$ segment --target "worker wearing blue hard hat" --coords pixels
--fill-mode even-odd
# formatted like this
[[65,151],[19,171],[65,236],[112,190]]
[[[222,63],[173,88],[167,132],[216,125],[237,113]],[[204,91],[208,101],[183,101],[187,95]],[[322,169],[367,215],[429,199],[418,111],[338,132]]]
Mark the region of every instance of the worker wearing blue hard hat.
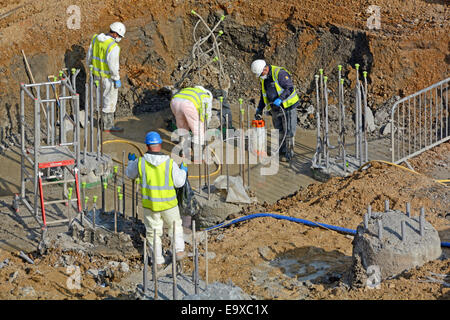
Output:
[[[153,130],[145,135],[145,142],[147,146],[147,151],[142,157],[137,158],[135,154],[129,154],[128,157],[129,162],[126,170],[126,174],[129,178],[134,179],[139,178],[141,185],[142,202],[144,217],[144,222],[146,229],[146,239],[151,250],[155,250],[156,258],[156,263],[160,269],[165,260],[162,254],[162,250],[161,237],[163,233],[163,224],[167,223],[169,236],[173,236],[173,224],[175,221],[175,240],[175,249],[177,259],[183,259],[186,255],[184,251],[184,242],[182,222],[179,210],[175,187],[179,188],[183,186],[187,178],[187,167],[182,163],[180,167],[167,155],[161,152],[162,148],[162,140],[159,134]],[[153,248],[153,230],[156,230],[156,248]]]

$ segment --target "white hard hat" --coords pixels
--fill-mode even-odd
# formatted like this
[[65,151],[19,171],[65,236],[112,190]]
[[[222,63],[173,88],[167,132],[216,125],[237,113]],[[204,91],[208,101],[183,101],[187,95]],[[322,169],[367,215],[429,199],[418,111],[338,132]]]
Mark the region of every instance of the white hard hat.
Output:
[[124,37],[124,36],[126,32],[126,28],[124,24],[120,22],[115,22],[110,25],[110,30],[117,33],[119,36]]
[[260,59],[253,61],[251,65],[251,71],[257,76],[255,77],[259,77],[263,71],[265,66],[266,66],[266,62],[264,60]]

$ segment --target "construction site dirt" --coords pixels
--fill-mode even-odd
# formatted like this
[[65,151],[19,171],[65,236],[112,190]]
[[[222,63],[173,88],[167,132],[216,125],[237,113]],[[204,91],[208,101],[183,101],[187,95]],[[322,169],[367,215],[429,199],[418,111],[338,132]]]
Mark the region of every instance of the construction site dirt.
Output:
[[[175,145],[168,125],[173,118],[169,105],[174,84],[181,79],[190,61],[194,38],[192,33],[196,20],[190,10],[195,11],[213,26],[224,15],[220,48],[226,77],[225,86],[231,106],[234,126],[238,127],[239,97],[251,106],[248,116],[253,117],[261,86],[249,69],[252,60],[260,57],[290,70],[301,98],[294,158],[289,164],[281,162],[278,177],[261,177],[256,166],[251,171],[250,195],[255,202],[237,205],[238,210],[223,218],[226,223],[255,213],[271,213],[355,230],[362,224],[369,204],[373,212],[383,212],[387,199],[391,210],[404,210],[409,202],[412,216],[420,216],[420,208],[425,208],[425,219],[438,231],[441,242],[450,242],[450,190],[444,181],[450,178],[450,141],[439,144],[399,165],[389,164],[389,136],[381,134],[389,120],[389,112],[395,102],[447,77],[449,61],[449,8],[445,1],[376,1],[381,10],[381,28],[369,29],[367,23],[374,11],[367,10],[371,3],[362,1],[278,1],[279,8],[274,11],[272,1],[140,1],[120,0],[92,1],[52,0],[39,2],[0,0],[0,238],[0,299],[47,300],[142,299],[143,243],[145,235],[142,208],[138,208],[137,219],[132,219],[131,180],[125,177],[125,217],[119,217],[119,232],[115,235],[107,224],[91,240],[77,224],[70,229],[65,223],[49,226],[49,242],[44,254],[38,250],[41,239],[41,226],[23,204],[17,212],[12,204],[21,187],[19,84],[31,82],[20,50],[26,53],[36,82],[44,82],[63,67],[81,69],[77,82],[81,109],[84,109],[84,83],[89,75],[84,60],[93,34],[106,31],[111,22],[122,20],[127,26],[127,34],[121,43],[121,84],[115,122],[124,132],[103,134],[102,152],[110,156],[118,167],[119,183],[123,175],[121,161],[129,153],[142,154],[145,150],[144,135],[151,130],[157,130],[163,138],[163,152],[169,155]],[[352,286],[353,258],[353,235],[271,217],[259,217],[208,231],[208,268],[205,263],[205,241],[199,241],[199,275],[202,281],[232,284],[254,300],[450,300],[450,249],[443,246],[440,258],[385,280],[376,288]],[[369,163],[346,177],[333,177],[323,182],[316,181],[310,165],[316,146],[315,103],[314,77],[322,67],[330,82],[329,105],[338,106],[337,89],[330,84],[337,82],[337,65],[342,64],[348,116],[344,125],[350,133],[355,127],[353,112],[356,62],[369,74],[368,106],[374,114],[374,130],[368,135],[372,147]],[[209,77],[207,86],[216,98],[225,84],[216,81],[218,69],[212,67],[184,79],[180,86],[188,86]],[[186,252],[183,273],[189,277],[194,271],[192,230],[185,228]],[[112,219],[114,203],[113,181],[109,179],[104,220]],[[101,198],[102,186],[99,179],[85,190],[90,212],[94,195]],[[81,8],[81,24],[79,29],[68,28],[72,4]],[[65,203],[49,207],[48,220],[64,217],[67,210]],[[198,166],[188,164],[191,185],[198,191]],[[337,112],[332,116],[330,132],[332,144],[338,140]],[[224,168],[212,163],[208,168],[213,181]],[[60,196],[60,185],[48,188],[50,200]],[[239,165],[229,165],[230,175],[239,175]],[[32,107],[27,105],[25,112],[28,119],[33,119]],[[163,239],[163,248],[171,248],[167,234]],[[200,225],[198,232],[203,238],[206,226]],[[215,190],[218,199],[224,194]]]

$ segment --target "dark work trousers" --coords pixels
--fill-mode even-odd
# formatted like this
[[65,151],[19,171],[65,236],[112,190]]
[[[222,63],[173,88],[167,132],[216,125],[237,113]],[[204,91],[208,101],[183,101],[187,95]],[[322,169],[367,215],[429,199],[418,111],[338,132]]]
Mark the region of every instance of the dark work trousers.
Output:
[[[279,130],[279,143],[283,142],[281,146],[279,153],[281,155],[285,155],[287,150],[287,141],[290,140],[293,144],[293,137],[295,136],[297,124],[297,109],[295,105],[288,108],[284,109],[286,117],[286,123],[285,118],[281,110],[282,106],[280,107],[272,107],[271,110],[272,117],[272,121],[274,128]],[[284,140],[282,140],[286,132],[286,136]]]
[[233,128],[232,123],[232,114],[226,91],[222,90],[221,92],[224,99],[223,98],[222,109],[222,120],[223,128],[227,127],[226,126],[226,115],[228,115],[228,129],[232,129]]

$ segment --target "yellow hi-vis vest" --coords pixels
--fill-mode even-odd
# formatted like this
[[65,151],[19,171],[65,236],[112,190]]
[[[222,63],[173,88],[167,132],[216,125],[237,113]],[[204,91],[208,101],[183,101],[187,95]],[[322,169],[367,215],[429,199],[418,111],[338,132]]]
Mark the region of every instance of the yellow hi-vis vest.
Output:
[[209,94],[202,90],[198,88],[184,88],[172,97],[175,98],[179,98],[186,99],[192,102],[196,108],[199,113],[201,122],[205,122],[204,121],[203,99],[206,97],[209,97]]
[[176,193],[172,177],[173,159],[169,159],[157,166],[155,166],[147,162],[143,156],[138,161],[139,176],[141,184],[142,202],[143,207],[151,210],[157,212],[173,208],[178,205]]
[[116,42],[113,38],[109,38],[103,42],[97,41],[98,34],[95,34],[92,39],[92,55],[93,75],[98,77],[107,78],[111,78],[109,67],[107,61],[107,57],[111,50],[119,45]]
[[[284,90],[279,84],[278,79],[278,74],[282,69],[289,73],[285,68],[276,66],[271,66],[272,74],[272,78],[274,81],[276,90],[279,96],[281,96],[281,95]],[[288,98],[284,100],[282,104],[284,108],[288,108],[300,100],[296,92],[295,87],[292,93]],[[264,86],[264,80],[261,79],[262,90],[263,100],[265,104],[268,111],[272,110],[271,109]]]

